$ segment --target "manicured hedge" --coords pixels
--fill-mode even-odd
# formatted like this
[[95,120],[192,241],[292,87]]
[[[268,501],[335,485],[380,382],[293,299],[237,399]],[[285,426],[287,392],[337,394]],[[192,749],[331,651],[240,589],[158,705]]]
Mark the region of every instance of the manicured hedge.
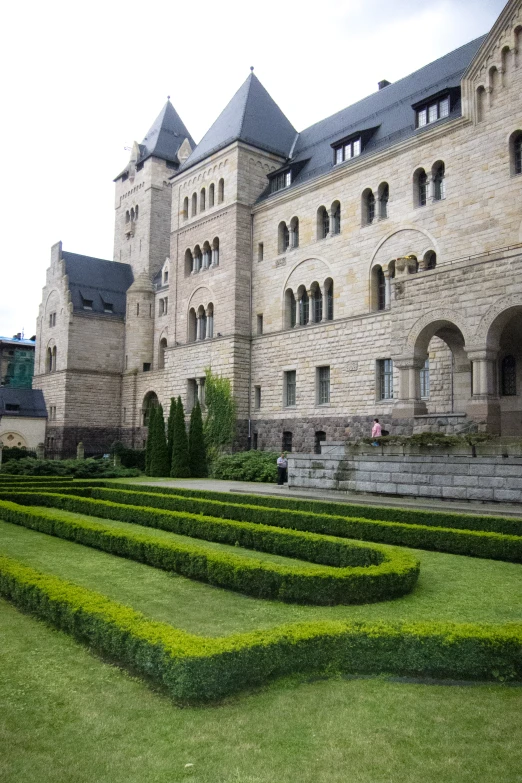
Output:
[[[227,494],[221,494],[219,500],[187,496],[163,495],[158,492],[150,493],[141,490],[119,489],[112,486],[104,489],[85,488],[80,491],[75,488],[59,490],[65,495],[71,493],[96,497],[110,498],[119,502],[173,510],[194,514],[202,514],[232,520],[243,520],[256,524],[314,532],[318,534],[368,541],[455,554],[516,562],[522,562],[522,537],[486,531],[444,528],[429,525],[397,523],[348,517],[317,514],[286,509],[270,508],[229,502]],[[257,500],[257,496],[247,496],[253,500]]]
[[197,703],[215,701],[243,689],[261,684],[272,678],[298,672],[382,673],[415,676],[448,677],[461,679],[508,680],[522,677],[522,627],[439,623],[417,623],[397,625],[332,622],[286,625],[273,629],[221,638],[200,638],[151,619],[98,593],[28,567],[12,559],[0,558],[0,593],[21,608],[32,613],[120,663],[158,683],[179,703]]
[[270,495],[262,495],[187,489],[124,483],[112,484],[106,483],[107,487],[117,487],[132,490],[141,489],[147,492],[213,500],[222,502],[307,512],[315,514],[371,519],[379,521],[390,521],[408,524],[496,532],[511,535],[522,535],[522,519],[499,516],[398,508],[336,502],[331,502],[278,497]]
[[[370,554],[382,560],[378,565],[339,567],[324,565],[312,569],[304,564],[289,566],[256,560],[173,540],[164,540],[129,530],[118,529],[95,521],[73,520],[57,511],[42,511],[1,500],[0,505],[0,519],[144,563],[216,585],[260,598],[325,605],[344,603],[364,603],[394,598],[410,592],[418,579],[419,562],[409,554],[401,551],[374,547]],[[138,515],[151,525],[155,516],[176,521],[183,527],[206,526],[210,540],[217,540],[212,535],[212,528],[217,532],[220,525],[225,529],[226,523],[202,517],[190,519],[189,515],[123,506],[108,502],[55,495],[26,495],[28,500],[58,503],[69,510],[94,513],[110,518]],[[322,540],[317,536],[280,530],[282,542],[277,541],[278,532],[274,528],[259,532],[267,544],[272,540],[279,549],[290,548],[291,544],[312,556],[316,553],[334,559],[337,551],[341,556],[343,542]],[[346,544],[344,560],[356,559],[362,548],[357,544]],[[243,537],[242,523],[227,523],[236,526],[237,538]],[[253,529],[252,538],[257,536]]]
[[73,481],[73,476],[33,476],[21,475],[1,474],[0,472],[0,485],[9,484],[16,484],[25,485],[29,483],[47,484],[55,483],[66,483]]

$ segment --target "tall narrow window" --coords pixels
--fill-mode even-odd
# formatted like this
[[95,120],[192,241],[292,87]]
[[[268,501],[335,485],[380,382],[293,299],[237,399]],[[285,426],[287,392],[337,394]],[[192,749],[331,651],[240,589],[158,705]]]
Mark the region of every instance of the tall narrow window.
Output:
[[383,183],[379,188],[379,219],[387,219],[388,215],[389,187],[387,183]]
[[328,404],[330,401],[330,367],[327,366],[317,368],[317,379],[318,383],[317,394],[317,401],[319,405]]
[[183,220],[187,220],[189,216],[189,201],[188,197],[184,197],[183,208]]
[[419,173],[418,180],[418,206],[425,206],[427,202],[427,176],[424,170]]
[[263,315],[258,313],[257,318],[257,335],[262,335],[263,333]]
[[508,355],[503,358],[501,366],[501,396],[516,396],[516,361],[514,356]]
[[158,360],[158,369],[165,369],[165,360],[166,356],[167,342],[166,338],[162,338],[159,345]]
[[331,234],[336,235],[340,233],[341,229],[341,211],[340,204],[337,200],[332,206]]
[[510,136],[510,141],[511,175],[518,175],[522,174],[522,130],[518,130]]
[[430,395],[430,378],[429,357],[425,361],[424,367],[420,371],[420,390],[422,399],[429,399]]
[[282,434],[282,452],[292,452],[293,436],[291,431],[284,431]]
[[296,402],[296,370],[292,371],[288,371],[284,373],[284,407],[290,407],[295,406]]
[[393,364],[391,359],[382,359],[377,361],[378,387],[378,396],[380,400],[393,399]]
[[218,203],[222,203],[224,200],[224,180],[223,178],[219,180],[218,187]]
[[215,198],[215,185],[212,183],[209,187],[209,208],[214,206]]
[[302,294],[300,299],[299,322],[301,326],[308,324],[309,320],[309,299],[308,294],[305,289]]
[[366,210],[366,215],[367,223],[372,224],[375,216],[375,198],[372,191],[367,195]]
[[202,188],[200,194],[200,211],[204,211],[206,208],[206,192],[205,188]]
[[323,239],[327,237],[329,233],[330,229],[330,222],[329,215],[325,207],[321,206],[318,210],[317,215],[317,239]]
[[326,440],[326,433],[323,431],[316,431],[314,437],[314,452],[317,454],[321,454],[321,443]]
[[321,290],[317,284],[313,289],[312,299],[313,309],[313,319],[314,323],[318,323],[322,321],[323,298]]
[[292,289],[287,289],[285,293],[285,328],[291,328],[295,327],[296,323],[296,302],[294,294]]
[[435,165],[433,173],[433,196],[434,200],[443,200],[445,197],[445,168],[444,163],[441,162]]
[[261,407],[261,386],[255,386],[254,389],[254,408],[258,411]]
[[291,248],[295,248],[299,247],[299,221],[297,217],[293,217],[291,221],[290,226],[292,230],[292,239]]
[[334,292],[333,281],[331,281],[328,286],[327,291],[327,320],[333,320],[334,316]]
[[197,195],[195,192],[192,196],[192,204],[191,215],[194,216],[197,214]]
[[386,282],[384,273],[381,267],[377,266],[375,270],[377,293],[377,309],[380,311],[386,309]]
[[258,242],[258,262],[259,262],[263,261],[264,253],[264,245],[261,241],[259,244]]
[[278,251],[280,254],[286,252],[289,246],[289,231],[287,226],[285,222],[281,221],[278,228]]

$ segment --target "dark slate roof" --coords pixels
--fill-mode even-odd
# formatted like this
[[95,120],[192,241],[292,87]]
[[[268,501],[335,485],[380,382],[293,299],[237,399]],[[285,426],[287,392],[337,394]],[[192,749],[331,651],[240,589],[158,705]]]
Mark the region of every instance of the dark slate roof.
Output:
[[[0,416],[4,415],[9,416],[20,417],[47,418],[47,412],[43,392],[37,389],[26,389],[20,388],[0,387]],[[19,411],[12,411],[4,409],[6,405],[19,405]]]
[[[134,280],[131,266],[127,264],[90,257],[68,252],[62,250],[62,258],[65,263],[65,269],[68,276],[74,311],[80,311],[86,314],[104,315],[111,316],[104,312],[104,304],[113,304],[113,315],[124,317],[126,306],[126,292]],[[85,311],[82,304],[84,299],[93,300],[92,311]]]
[[140,146],[140,156],[137,162],[141,162],[152,156],[162,159],[179,163],[177,153],[184,140],[187,138],[194,149],[195,143],[170,101],[168,100],[144,138]]
[[[363,156],[384,148],[416,134],[422,134],[424,129],[415,129],[415,112],[411,106],[449,88],[456,88],[457,93],[461,78],[486,36],[482,36],[400,80],[300,132],[292,154],[292,163],[304,163],[291,184],[298,184],[327,172],[334,166],[332,144],[352,134],[367,131],[370,138],[363,150]],[[461,115],[461,105],[459,97],[453,105],[449,120]],[[267,190],[261,198],[266,198],[270,195]],[[350,166],[353,160],[339,166]]]
[[240,140],[253,146],[285,157],[289,155],[296,136],[296,131],[255,75],[252,72],[225,108],[183,165],[182,170],[186,169],[213,153],[227,146],[232,142]]

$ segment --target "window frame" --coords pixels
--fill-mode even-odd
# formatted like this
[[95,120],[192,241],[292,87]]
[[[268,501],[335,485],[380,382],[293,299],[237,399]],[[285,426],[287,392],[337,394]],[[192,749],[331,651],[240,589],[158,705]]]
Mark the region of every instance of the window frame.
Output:
[[424,128],[450,116],[451,110],[451,94],[448,92],[442,95],[427,101],[420,105],[415,106],[416,118],[415,123],[416,129]]
[[330,365],[316,366],[316,404],[320,406],[330,405],[331,400],[331,370]]
[[360,156],[362,152],[362,137],[360,134],[333,146],[334,154],[334,165],[338,165],[352,159]]
[[284,371],[283,396],[283,408],[296,408],[296,369],[293,370],[288,370]]
[[378,393],[377,398],[378,401],[386,401],[394,399],[393,392],[393,360],[389,358],[377,359],[377,389]]

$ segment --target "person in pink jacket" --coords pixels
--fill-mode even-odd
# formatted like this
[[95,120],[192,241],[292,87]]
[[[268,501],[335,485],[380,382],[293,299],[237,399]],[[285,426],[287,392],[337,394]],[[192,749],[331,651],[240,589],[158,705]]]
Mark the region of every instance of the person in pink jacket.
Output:
[[[378,418],[375,418],[374,421],[371,434],[373,438],[377,438],[381,437],[382,432],[382,428],[380,423],[379,422]],[[376,442],[372,443],[373,446],[377,446],[380,445]]]

